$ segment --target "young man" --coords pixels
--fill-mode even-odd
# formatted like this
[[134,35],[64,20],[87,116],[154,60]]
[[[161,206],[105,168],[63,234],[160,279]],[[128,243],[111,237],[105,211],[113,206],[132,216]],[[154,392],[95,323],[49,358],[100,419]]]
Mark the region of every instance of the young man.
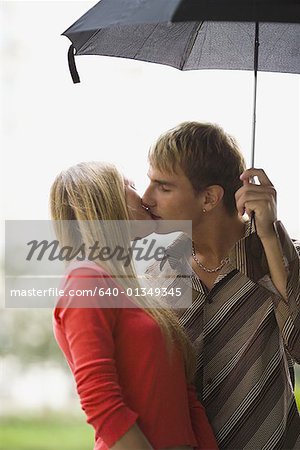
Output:
[[[276,190],[262,169],[245,169],[244,160],[235,141],[219,127],[211,124],[188,122],[180,125],[161,136],[149,152],[149,173],[150,183],[143,197],[143,201],[155,219],[192,221],[192,253],[184,250],[183,242],[189,239],[185,236],[179,237],[170,247],[173,257],[167,258],[164,264],[154,264],[148,271],[158,285],[165,273],[172,274],[172,286],[183,265],[189,267],[193,302],[180,316],[180,320],[195,344],[197,355],[196,385],[199,398],[204,405],[221,449],[300,449],[300,419],[294,396],[291,377],[293,361],[300,363],[300,261],[300,247],[292,242],[276,215]],[[246,223],[243,219],[245,211],[252,220]],[[258,178],[259,184],[252,183],[254,177]],[[174,253],[177,259],[178,264],[174,264]]]

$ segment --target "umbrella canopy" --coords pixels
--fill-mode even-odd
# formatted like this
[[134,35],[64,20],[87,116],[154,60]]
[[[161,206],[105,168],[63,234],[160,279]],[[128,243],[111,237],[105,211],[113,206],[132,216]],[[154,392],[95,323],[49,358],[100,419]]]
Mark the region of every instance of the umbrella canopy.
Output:
[[[255,22],[260,22],[260,46],[258,69],[263,71],[300,73],[300,0],[235,0],[101,0],[62,34],[70,39],[77,55],[101,55],[122,57],[169,65],[181,70],[214,69],[253,70],[253,49],[255,34]],[[291,23],[268,23],[276,21]]]
[[181,70],[214,69],[254,70],[254,87],[252,149],[252,166],[254,166],[257,78],[257,71],[300,73],[300,0],[115,0],[101,0],[62,34],[72,41],[68,54],[70,70],[74,83],[80,82],[75,64],[74,55],[93,55],[114,56],[139,60],[172,66]]
[[[255,23],[227,22],[180,22],[182,23],[153,25],[149,24],[125,26],[116,25],[110,28],[103,28],[94,33],[68,31],[64,33],[71,40],[76,51],[75,55],[92,55],[115,56],[157,63],[172,66],[181,70],[216,69],[253,70],[253,50],[255,35]],[[300,39],[300,26],[296,24],[272,23],[260,23],[260,42],[258,70],[276,72],[300,73],[299,43]]]

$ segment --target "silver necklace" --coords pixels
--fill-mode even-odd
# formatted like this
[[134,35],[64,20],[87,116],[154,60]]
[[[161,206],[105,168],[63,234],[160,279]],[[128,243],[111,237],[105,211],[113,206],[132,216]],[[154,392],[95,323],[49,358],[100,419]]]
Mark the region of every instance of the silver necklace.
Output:
[[203,270],[208,273],[213,273],[217,272],[223,268],[223,266],[229,262],[229,257],[222,259],[220,265],[215,268],[211,269],[208,268],[202,264],[196,256],[194,244],[192,241],[192,255],[194,260],[199,267]]

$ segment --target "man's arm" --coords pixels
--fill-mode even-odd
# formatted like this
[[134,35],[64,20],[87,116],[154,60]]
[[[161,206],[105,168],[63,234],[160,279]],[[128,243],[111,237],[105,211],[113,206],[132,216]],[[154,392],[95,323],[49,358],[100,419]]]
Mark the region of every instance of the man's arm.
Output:
[[[248,169],[240,176],[244,184],[236,193],[236,200],[238,212],[242,215],[246,211],[250,217],[254,212],[255,218],[256,231],[262,243],[268,264],[271,280],[277,291],[277,295],[273,295],[272,299],[275,307],[275,313],[285,344],[291,355],[296,361],[300,363],[300,250],[297,254],[297,250],[280,221],[277,221],[276,202],[276,192],[271,182],[262,169]],[[258,178],[260,185],[250,183],[254,176]]]
[[[271,279],[276,288],[283,298],[287,300],[286,286],[287,282],[287,273],[284,262],[284,257],[279,239],[274,226],[277,219],[276,200],[276,191],[270,180],[262,169],[256,169],[252,168],[245,171],[241,176],[243,183],[243,187],[238,190],[236,194],[236,201],[239,214],[243,215],[245,211],[249,217],[255,214],[255,221],[256,231],[263,245],[269,268]],[[255,176],[259,179],[260,184],[258,185],[251,182]]]
[[275,231],[273,234],[269,236],[262,239],[261,240],[265,253],[270,273],[271,280],[282,297],[286,301],[288,301],[287,292],[287,280],[288,276],[286,268],[284,262],[284,257],[282,249],[281,244]]

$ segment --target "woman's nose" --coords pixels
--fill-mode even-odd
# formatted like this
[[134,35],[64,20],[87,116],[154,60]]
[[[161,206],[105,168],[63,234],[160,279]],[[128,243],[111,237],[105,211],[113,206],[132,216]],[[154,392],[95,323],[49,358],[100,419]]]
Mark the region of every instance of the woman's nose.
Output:
[[152,195],[151,196],[151,192],[150,188],[147,188],[142,197],[142,205],[147,208],[151,208],[151,207],[155,206],[155,201]]

